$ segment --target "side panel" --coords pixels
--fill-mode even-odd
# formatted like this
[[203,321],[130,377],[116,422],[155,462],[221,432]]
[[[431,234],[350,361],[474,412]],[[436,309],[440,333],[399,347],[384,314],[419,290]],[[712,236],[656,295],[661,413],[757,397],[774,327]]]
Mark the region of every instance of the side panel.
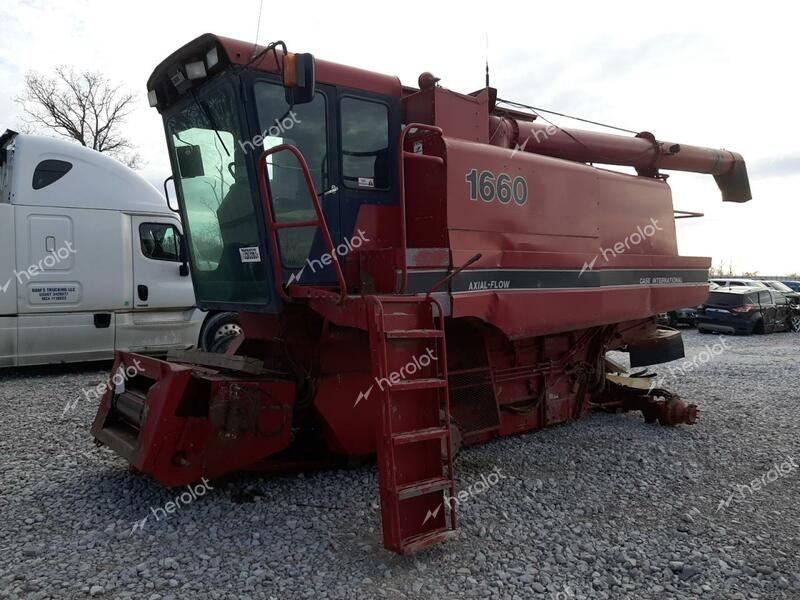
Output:
[[150,353],[162,352],[174,348],[186,349],[197,344],[205,313],[197,309],[191,309],[182,311],[158,311],[118,313],[114,314],[116,327],[116,349],[120,350]]
[[0,316],[0,367],[9,367],[16,366],[17,354],[17,318],[12,316]]
[[647,317],[671,309],[699,304],[707,294],[707,271],[710,259],[678,256],[670,188],[664,182],[598,169],[585,165],[524,152],[491,147],[446,137],[447,229],[454,267],[462,265],[478,251],[482,258],[452,280],[450,290],[453,295],[452,317],[476,316],[496,326],[513,339],[557,333]]
[[132,293],[131,263],[127,248],[130,248],[130,226],[125,215],[117,211],[89,209],[51,208],[15,206],[18,313],[22,314],[105,311],[125,309],[131,305]]
[[[647,266],[651,256],[674,256],[678,254],[670,188],[664,182],[608,171],[549,157],[474,144],[447,138],[447,222],[454,252],[481,250],[491,253],[559,253],[576,268],[580,269],[584,262],[600,255],[593,268]],[[530,256],[527,262],[536,267],[536,256]],[[456,242],[452,240],[454,232],[459,232]]]
[[131,299],[130,258],[126,256],[124,243],[129,240],[129,227],[125,229],[126,217],[119,211],[16,206],[15,223],[16,230],[18,326],[18,365],[26,365],[108,359],[113,358],[115,328],[111,312],[129,306]]
[[57,362],[75,362],[93,360],[108,360],[114,357],[114,327],[113,319],[107,327],[96,327],[94,313],[59,313],[57,314],[42,314],[20,315],[17,320],[19,333],[18,366],[52,363]]

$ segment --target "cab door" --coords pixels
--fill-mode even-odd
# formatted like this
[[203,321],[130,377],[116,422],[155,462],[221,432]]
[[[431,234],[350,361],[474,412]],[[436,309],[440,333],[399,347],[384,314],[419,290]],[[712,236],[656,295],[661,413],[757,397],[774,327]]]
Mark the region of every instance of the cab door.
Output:
[[[250,144],[242,144],[243,152],[253,154],[256,165],[263,150],[286,144],[296,146],[305,159],[334,247],[341,242],[340,211],[340,195],[335,176],[337,149],[335,108],[337,91],[332,86],[318,85],[312,102],[291,107],[286,103],[285,88],[273,77],[259,75],[254,78],[252,89],[255,112],[256,135]],[[277,229],[277,236],[284,283],[314,284],[336,282],[331,264],[330,250],[326,245],[319,226],[310,226]],[[317,216],[300,164],[290,152],[283,151],[268,156],[266,169],[272,212],[277,223],[286,223],[316,220]]]
[[149,309],[175,309],[190,308],[196,304],[190,277],[181,275],[180,268],[181,263],[179,239],[182,232],[178,221],[169,217],[133,216],[131,220],[132,236],[134,308],[140,310]]
[[[342,232],[348,242],[347,247],[356,247],[377,237],[375,220],[381,212],[378,206],[398,204],[396,142],[400,132],[399,110],[395,99],[356,90],[342,89],[339,93],[338,107],[339,132],[339,148],[335,183],[340,190],[340,201]],[[370,211],[361,210],[369,205]],[[354,239],[361,236],[361,242]]]

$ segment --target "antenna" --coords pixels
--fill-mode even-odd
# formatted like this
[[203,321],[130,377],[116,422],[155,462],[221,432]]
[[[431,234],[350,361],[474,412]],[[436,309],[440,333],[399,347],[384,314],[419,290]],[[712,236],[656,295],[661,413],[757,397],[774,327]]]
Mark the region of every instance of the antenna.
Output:
[[258,18],[257,23],[257,27],[253,49],[251,53],[251,57],[254,57],[258,46],[258,42],[260,31],[260,26],[262,14],[263,6],[263,0],[260,0]]
[[485,34],[485,84],[486,88],[490,88],[489,69],[489,59],[488,61],[489,53],[489,45],[488,30]]

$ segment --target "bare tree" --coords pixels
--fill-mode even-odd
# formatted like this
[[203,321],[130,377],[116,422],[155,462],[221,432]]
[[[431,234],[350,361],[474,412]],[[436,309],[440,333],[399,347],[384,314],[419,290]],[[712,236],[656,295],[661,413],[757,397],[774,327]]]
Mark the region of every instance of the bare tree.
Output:
[[62,66],[55,69],[55,76],[49,76],[33,71],[25,75],[25,93],[16,99],[24,111],[23,121],[37,129],[46,128],[60,135],[74,139],[82,145],[113,156],[133,169],[140,165],[140,157],[131,143],[119,130],[134,108],[134,96],[111,83],[103,74],[91,71],[83,71],[76,73],[73,69]]

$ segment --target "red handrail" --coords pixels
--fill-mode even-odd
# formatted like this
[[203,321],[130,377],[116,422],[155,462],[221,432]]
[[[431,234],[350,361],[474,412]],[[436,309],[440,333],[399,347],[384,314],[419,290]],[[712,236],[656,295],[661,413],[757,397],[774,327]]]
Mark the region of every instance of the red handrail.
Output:
[[[346,284],[343,273],[336,254],[335,249],[307,163],[302,154],[296,146],[289,144],[281,144],[265,150],[259,159],[258,168],[258,178],[266,217],[269,230],[276,281],[276,286],[280,297],[287,302],[293,300],[283,288],[282,266],[277,237],[277,229],[315,226],[320,228],[325,242],[329,250],[336,275],[339,288],[339,301],[343,300],[346,294]],[[275,221],[268,189],[266,175],[266,158],[271,155],[286,150],[292,152],[300,164],[312,201],[317,216],[316,220],[291,221],[280,223]]]
[[399,293],[403,294],[406,290],[408,273],[407,260],[406,216],[404,175],[405,141],[408,133],[413,131],[415,133],[419,130],[425,130],[434,133],[438,133],[441,137],[443,133],[441,128],[431,125],[416,123],[411,123],[404,128],[399,139],[398,153],[399,169],[398,168],[399,178],[400,213],[401,227],[400,235],[401,241],[401,259],[402,275]]

